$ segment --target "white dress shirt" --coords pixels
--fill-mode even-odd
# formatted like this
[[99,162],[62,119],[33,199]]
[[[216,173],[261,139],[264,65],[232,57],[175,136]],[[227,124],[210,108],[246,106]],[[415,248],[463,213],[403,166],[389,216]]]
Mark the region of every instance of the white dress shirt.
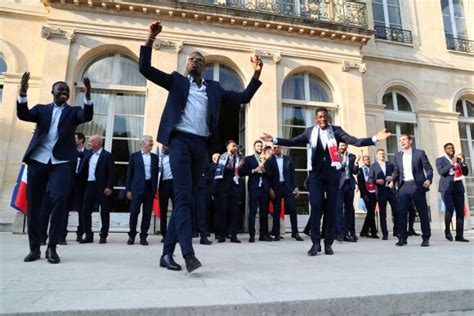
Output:
[[275,156],[276,158],[277,163],[279,171],[279,180],[280,182],[284,182],[285,181],[284,177],[283,168],[284,158],[283,160],[283,155],[279,156]]
[[403,181],[413,181],[414,179],[412,168],[412,150],[408,151],[410,152],[404,152],[402,153],[403,159]]
[[[261,187],[263,182],[262,176],[260,174],[258,187]],[[258,164],[260,164],[260,156],[257,154],[254,155],[256,159]]]
[[[81,161],[84,157],[82,157],[82,158],[78,156],[77,158],[76,169],[76,174],[78,173],[79,169],[79,168]],[[83,153],[84,153],[84,151],[85,147],[83,147],[79,150],[77,151]]]
[[328,141],[328,134],[327,129],[319,129],[320,134],[319,136],[323,149],[326,150]]
[[208,137],[210,134],[208,123],[208,98],[206,90],[206,82],[202,79],[201,85],[199,88],[191,76],[189,76],[190,86],[189,93],[185,107],[180,120],[176,126],[176,130],[200,136]]
[[100,148],[98,151],[94,152],[93,153],[89,161],[88,176],[88,181],[96,181],[95,173],[97,165],[98,160],[103,148]]
[[151,157],[150,153],[146,153],[142,151],[143,152],[141,152],[144,164],[145,178],[145,180],[150,180],[151,178]]
[[173,179],[173,176],[171,171],[169,159],[169,155],[163,155],[161,158],[160,156],[162,163],[161,162],[162,167],[162,171],[161,169],[162,175],[162,180],[169,180]]
[[378,161],[378,163],[381,169],[382,170],[384,175],[386,176],[386,163],[381,161]]

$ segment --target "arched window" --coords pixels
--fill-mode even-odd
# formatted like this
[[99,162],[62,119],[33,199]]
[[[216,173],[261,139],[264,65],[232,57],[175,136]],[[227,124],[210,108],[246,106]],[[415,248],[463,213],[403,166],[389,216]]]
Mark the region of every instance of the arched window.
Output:
[[[127,166],[130,154],[140,149],[140,139],[143,134],[145,107],[146,79],[139,73],[137,62],[124,55],[116,53],[103,56],[91,62],[86,69],[78,82],[78,86],[82,87],[82,76],[88,76],[91,82],[92,89],[92,98],[94,102],[94,114],[93,121],[79,126],[78,131],[83,132],[88,140],[89,135],[98,134],[104,138],[104,148],[112,153],[115,161],[116,177],[115,199],[114,211],[126,212],[128,205],[125,201],[125,182]],[[79,87],[76,95],[75,104],[82,107],[84,96]]]
[[385,94],[382,101],[385,106],[385,111],[384,115],[385,123],[385,127],[393,134],[387,140],[387,154],[389,160],[394,161],[395,154],[400,150],[399,145],[399,139],[401,134],[408,134],[412,136],[413,140],[413,147],[416,147],[416,131],[417,121],[415,113],[412,112],[412,107],[407,97],[400,92],[396,91],[392,91]]
[[[281,110],[282,130],[280,134],[285,138],[290,138],[298,135],[304,132],[307,127],[314,125],[315,108],[322,106],[328,108],[330,115],[330,120],[332,123],[337,108],[334,102],[331,90],[327,84],[315,75],[308,73],[300,73],[285,78],[282,88],[282,105]],[[308,192],[304,185],[308,173],[307,166],[307,154],[306,147],[293,147],[286,149],[285,153],[293,159],[300,188],[301,195],[297,200],[297,211],[299,216],[302,217],[309,215],[309,207]],[[306,223],[303,218],[298,222],[303,225]]]
[[3,92],[4,78],[4,74],[7,70],[7,66],[5,61],[2,55],[0,55],[0,106],[2,105],[3,97]]
[[469,174],[466,178],[466,188],[468,199],[468,203],[471,215],[474,215],[474,176],[472,172],[474,168],[474,98],[469,100],[466,97],[461,99],[456,102],[456,112],[460,113],[459,120],[459,130],[461,146],[461,150],[457,149],[458,154],[461,151],[465,156],[467,165],[468,165],[470,170]]
[[[246,107],[244,103],[238,108],[233,107],[223,104],[220,114],[219,125],[220,125],[219,134],[221,138],[221,142],[224,143],[229,139],[233,139],[239,143],[239,151],[241,155],[245,155],[245,137]],[[244,85],[237,72],[225,65],[220,63],[211,63],[206,65],[203,75],[204,80],[213,80],[219,82],[223,89],[228,90],[236,91],[240,92],[244,90]]]

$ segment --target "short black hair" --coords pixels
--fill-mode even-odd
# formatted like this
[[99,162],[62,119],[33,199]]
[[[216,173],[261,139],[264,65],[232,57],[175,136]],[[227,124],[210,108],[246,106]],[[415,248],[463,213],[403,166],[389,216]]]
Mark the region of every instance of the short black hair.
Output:
[[455,147],[454,146],[454,144],[452,143],[447,143],[444,145],[444,149],[446,149],[446,147],[451,146]]
[[340,141],[339,144],[344,143],[342,144],[349,145],[344,141]]
[[327,112],[325,113],[329,114],[329,112],[327,108],[325,107],[318,107],[315,111],[315,115],[316,117],[318,113],[321,112]]
[[263,142],[260,140],[256,140],[253,145],[255,148],[255,145],[259,143],[263,145]]
[[82,140],[83,143],[85,143],[85,135],[83,133],[79,132],[75,132],[75,137],[76,135],[78,139]]
[[406,133],[402,133],[400,136],[400,138],[405,136],[406,137],[410,140],[412,140],[412,136],[410,134]]
[[384,152],[386,151],[382,148],[378,148],[376,151],[376,153],[380,152],[380,151]]
[[64,81],[55,81],[57,82],[53,83],[52,88],[53,90],[55,86],[62,83],[65,84],[69,89],[69,85]]
[[235,143],[237,146],[237,142],[231,139],[231,140],[226,141],[225,145],[226,149],[228,145],[232,143]]

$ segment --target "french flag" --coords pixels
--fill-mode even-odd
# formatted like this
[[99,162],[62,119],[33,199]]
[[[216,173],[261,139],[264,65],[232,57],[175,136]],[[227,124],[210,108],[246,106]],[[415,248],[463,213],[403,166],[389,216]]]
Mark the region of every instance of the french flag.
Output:
[[158,193],[159,192],[155,193],[154,202],[153,200],[152,210],[156,217],[160,218],[160,213],[159,198]]
[[26,215],[27,211],[28,204],[27,197],[27,165],[23,164],[20,170],[16,183],[12,196],[11,201],[11,207]]

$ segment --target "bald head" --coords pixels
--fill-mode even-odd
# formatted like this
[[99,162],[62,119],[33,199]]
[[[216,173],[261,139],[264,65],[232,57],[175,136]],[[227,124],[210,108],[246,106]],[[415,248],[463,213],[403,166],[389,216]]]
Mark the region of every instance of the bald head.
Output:
[[154,142],[152,136],[148,135],[143,135],[141,138],[141,143],[140,141],[142,151],[145,153],[148,153],[152,150]]
[[92,151],[96,152],[97,151],[101,148],[102,148],[103,142],[103,140],[101,136],[99,135],[91,135],[89,138],[89,145]]

